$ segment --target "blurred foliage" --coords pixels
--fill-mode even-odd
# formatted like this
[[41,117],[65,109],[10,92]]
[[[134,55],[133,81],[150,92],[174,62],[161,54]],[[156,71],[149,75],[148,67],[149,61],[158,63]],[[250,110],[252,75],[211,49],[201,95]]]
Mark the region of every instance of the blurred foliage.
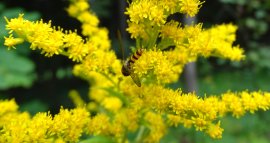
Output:
[[[10,88],[19,87],[30,87],[35,79],[35,75],[34,70],[35,67],[33,62],[27,57],[29,55],[30,51],[27,47],[30,45],[25,44],[21,46],[17,47],[19,49],[15,51],[8,51],[4,45],[2,44],[0,46],[0,82],[0,90],[5,90]],[[31,20],[36,20],[40,17],[39,13],[35,12],[30,12],[32,13],[27,12],[20,8],[5,8],[5,7],[1,2],[0,4],[0,31],[1,31],[0,35],[1,39],[0,38],[0,43],[4,42],[4,38],[3,37],[7,35],[7,31],[4,29],[6,23],[4,17],[10,18],[17,17],[18,13],[24,13],[27,18]]]
[[248,89],[250,91],[258,91],[256,90],[269,91],[270,89],[269,83],[270,75],[270,71],[266,72],[262,72],[255,74],[251,72],[248,70],[242,70],[240,71],[233,71],[229,72],[225,71],[221,71],[212,75],[205,75],[200,77],[199,84],[199,95],[204,95],[204,93],[213,94],[218,95],[225,92],[229,90],[233,92],[236,91],[243,91]]
[[48,108],[48,104],[45,103],[40,101],[41,100],[34,99],[32,100],[31,100],[27,102],[26,102],[20,106],[20,111],[26,111],[32,115],[34,115],[38,112],[47,112],[49,107]]
[[112,5],[112,2],[114,1],[108,0],[90,0],[91,10],[92,10],[96,13],[99,18],[107,18],[111,16],[111,15],[110,11],[109,11]]
[[82,143],[114,143],[110,138],[103,136],[98,135],[93,137],[92,138],[81,141],[79,142]]
[[8,89],[12,87],[22,86],[25,87],[30,87],[35,78],[34,73],[34,65],[32,61],[24,57],[19,55],[15,52],[6,51],[6,49],[0,49],[0,62],[1,60],[0,67],[0,88],[1,90],[6,89]]

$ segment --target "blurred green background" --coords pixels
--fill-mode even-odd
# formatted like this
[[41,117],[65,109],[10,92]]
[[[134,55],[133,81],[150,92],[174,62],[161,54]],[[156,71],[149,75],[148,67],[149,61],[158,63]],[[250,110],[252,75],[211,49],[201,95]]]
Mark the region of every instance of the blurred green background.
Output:
[[[32,20],[36,20],[41,18],[45,21],[52,20],[52,24],[63,27],[65,29],[77,29],[80,33],[80,23],[75,19],[69,17],[65,11],[68,4],[68,0],[28,0],[24,1],[18,0],[1,0],[0,6],[0,99],[10,99],[15,98],[16,102],[20,105],[20,110],[24,111],[28,111],[32,114],[42,111],[51,111],[51,113],[57,113],[61,105],[70,108],[74,107],[71,101],[67,96],[70,89],[75,89],[79,91],[85,100],[87,101],[88,84],[82,80],[74,77],[71,71],[73,63],[64,57],[59,56],[50,58],[43,57],[37,52],[29,50],[29,44],[25,44],[15,47],[18,49],[9,51],[3,46],[4,36],[8,34],[5,30],[5,24],[4,15],[8,18],[17,17],[19,13],[24,13],[26,19]],[[270,0],[207,0],[203,5],[197,17],[197,21],[202,23],[205,28],[218,24],[227,23],[233,23],[239,26],[237,33],[237,44],[240,44],[245,50],[246,60],[239,62],[232,62],[220,59],[213,58],[207,59],[201,59],[197,62],[198,90],[198,95],[202,96],[206,93],[208,95],[218,95],[229,90],[232,91],[242,91],[247,89],[251,91],[257,90],[270,91],[270,32],[269,28],[270,24]],[[222,119],[222,127],[225,129],[221,140],[213,140],[205,134],[197,132],[193,129],[176,128],[172,128],[167,136],[161,140],[165,143],[197,143],[195,142],[206,143],[210,142],[219,143],[270,143],[270,131],[267,126],[270,121],[270,112],[258,112],[254,115],[247,114],[244,118],[236,119],[229,117]],[[116,35],[116,31],[120,29],[124,36],[123,27],[119,27],[125,20],[122,13],[123,11],[123,1],[103,0],[90,0],[91,8],[99,17],[101,22],[101,26],[107,27],[110,32],[113,48],[118,54],[119,58],[122,58],[118,47],[119,47]],[[132,45],[132,41],[127,36],[122,39],[124,39],[125,46]],[[183,81],[179,79],[179,83],[172,85],[173,88],[183,87]]]

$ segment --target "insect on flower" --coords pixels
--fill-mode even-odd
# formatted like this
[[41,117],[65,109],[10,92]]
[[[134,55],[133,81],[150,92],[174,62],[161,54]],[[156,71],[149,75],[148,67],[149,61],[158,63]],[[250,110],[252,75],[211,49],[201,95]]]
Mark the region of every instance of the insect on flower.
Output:
[[144,51],[146,49],[141,48],[136,51],[135,52],[131,57],[124,61],[124,48],[122,40],[120,31],[118,29],[117,34],[121,50],[122,51],[123,65],[121,70],[123,75],[126,76],[130,76],[133,80],[135,84],[139,87],[141,87],[141,83],[139,77],[134,73],[133,64],[134,64],[136,60],[138,60]]
[[141,87],[141,83],[139,78],[134,72],[133,68],[133,64],[134,64],[136,60],[138,60],[144,51],[144,50],[146,50],[141,48],[137,50],[130,58],[125,61],[122,67],[122,74],[125,76],[131,76],[131,77],[136,85],[139,87]]

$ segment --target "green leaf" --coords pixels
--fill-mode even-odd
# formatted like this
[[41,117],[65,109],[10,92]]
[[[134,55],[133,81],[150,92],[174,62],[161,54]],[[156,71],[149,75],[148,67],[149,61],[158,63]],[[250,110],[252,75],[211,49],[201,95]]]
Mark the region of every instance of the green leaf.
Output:
[[0,3],[0,12],[4,10],[5,7],[4,4]]
[[99,17],[108,17],[110,16],[110,12],[108,7],[111,5],[112,1],[110,0],[101,0],[103,1],[99,0],[97,0],[92,3],[91,4],[91,10],[93,10],[98,16]]
[[8,89],[8,88],[20,86],[27,87],[31,86],[35,78],[34,69],[34,63],[26,58],[18,55],[15,51],[9,51],[5,49],[1,48],[0,51],[0,82],[0,89]]
[[257,24],[256,28],[257,26],[257,30],[258,34],[263,34],[267,32],[268,28],[268,23],[264,21],[258,21]]
[[220,0],[222,3],[231,4],[244,5],[247,3],[247,0]]
[[92,137],[92,138],[81,141],[78,143],[113,143],[115,142],[111,139],[107,137],[101,136],[96,136]]
[[27,12],[29,13],[25,13],[24,18],[30,21],[34,21],[40,18],[41,17],[40,13],[36,12],[30,12],[32,13]]
[[21,8],[14,8],[10,9],[6,9],[5,12],[4,10],[1,17],[5,17],[4,16],[8,18],[13,18],[18,17],[19,14],[24,13],[24,10]]
[[25,103],[20,106],[20,111],[24,111],[22,112],[26,111],[32,115],[34,115],[39,112],[44,112],[48,111],[49,108],[47,104],[39,100],[35,99],[30,101],[29,101]]
[[247,18],[245,22],[245,23],[247,27],[252,29],[256,28],[257,23],[256,25],[256,20],[252,18]]
[[27,73],[28,73],[34,70],[34,66],[33,62],[24,57],[20,56],[15,53],[15,51],[9,51],[6,49],[0,49],[0,62],[1,60],[0,66],[3,67],[4,67],[10,71],[14,72]]
[[255,13],[256,18],[261,19],[262,18],[264,18],[269,15],[265,12],[267,11],[261,10],[257,10]]
[[259,61],[259,57],[258,52],[252,51],[251,50],[248,54],[247,58],[248,56],[248,60],[249,59],[253,62],[258,62]]

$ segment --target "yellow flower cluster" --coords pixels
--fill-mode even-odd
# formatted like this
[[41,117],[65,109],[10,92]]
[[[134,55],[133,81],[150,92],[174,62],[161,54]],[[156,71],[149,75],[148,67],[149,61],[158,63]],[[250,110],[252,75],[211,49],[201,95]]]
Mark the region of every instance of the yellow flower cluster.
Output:
[[150,143],[155,142],[159,142],[159,140],[163,137],[166,132],[166,126],[162,118],[162,115],[160,114],[149,111],[150,112],[146,112],[144,116],[144,120],[147,122],[146,126],[150,131],[148,132],[150,132],[148,136],[144,139],[144,142],[148,142]]
[[68,8],[67,7],[67,11],[71,17],[73,17],[79,20],[82,24],[82,34],[85,36],[87,36],[89,41],[91,41],[91,45],[90,46],[96,47],[100,49],[106,49],[110,48],[110,42],[108,37],[108,33],[107,29],[98,27],[99,21],[99,20],[94,13],[89,10],[90,7],[87,0],[72,0],[69,2],[71,2]]
[[1,112],[0,119],[0,125],[1,129],[0,136],[0,142],[20,143],[23,142],[54,142],[57,140],[61,139],[66,142],[73,142],[77,141],[86,127],[86,125],[89,121],[89,112],[82,108],[78,108],[70,110],[65,109],[61,109],[59,114],[58,114],[53,117],[48,113],[38,113],[31,118],[29,114],[25,112],[22,113],[17,110],[18,107],[14,100],[8,101],[0,101]]
[[[170,55],[165,52],[160,51],[162,50],[150,50],[143,53],[143,55],[134,63],[133,70],[134,68],[134,73],[138,75],[141,78],[145,78],[145,80],[153,80],[157,82],[158,83],[169,83],[177,81],[179,77],[179,75],[182,71],[182,65],[178,64],[175,58],[168,56],[173,56],[175,55]],[[153,83],[153,81],[150,82]]]
[[[217,26],[207,30],[202,29],[202,24],[198,24],[193,26],[188,26],[181,28],[179,23],[174,21],[170,22],[165,24],[161,29],[159,37],[161,37],[161,41],[155,46],[151,48],[152,50],[145,51],[141,57],[136,61],[133,67],[134,72],[141,78],[145,78],[146,79],[150,77],[151,79],[155,78],[158,83],[170,83],[176,81],[184,66],[186,64],[189,62],[196,61],[199,56],[207,57],[212,56],[229,59],[233,61],[238,61],[244,59],[243,50],[237,46],[231,46],[235,40],[235,34],[237,27],[231,24],[225,24]],[[147,45],[142,44],[142,48]],[[173,45],[175,49],[170,49]]]
[[[236,93],[229,92],[225,93],[220,96],[212,96],[203,98],[199,98],[198,96],[193,93],[186,94],[179,91],[174,91],[171,89],[167,89],[161,86],[150,86],[143,88],[142,94],[146,96],[141,97],[144,105],[150,106],[155,109],[158,113],[163,113],[167,114],[168,118],[168,125],[173,126],[178,126],[178,124],[182,124],[186,127],[191,127],[192,125],[197,129],[195,130],[204,131],[214,138],[221,138],[222,133],[223,129],[219,126],[221,121],[217,121],[228,113],[232,113],[234,117],[238,118],[242,116],[247,112],[253,113],[259,110],[268,110],[270,106],[270,93],[266,92],[247,92],[247,91]],[[144,109],[147,107],[143,107]]]
[[[131,33],[131,37],[134,38],[141,38],[145,40],[148,40],[150,32],[150,30],[154,30],[158,31],[158,27],[159,28],[166,23],[167,18],[172,14],[179,12],[185,14],[192,17],[196,15],[198,12],[200,8],[202,3],[198,0],[166,0],[162,1],[156,0],[133,0],[130,4],[125,13],[125,14],[129,15],[130,19],[128,22],[129,26],[127,30]],[[155,31],[154,35],[157,34]]]
[[[235,34],[237,27],[231,24],[224,24],[208,29],[203,29],[201,23],[188,26],[181,26],[180,22],[172,21],[166,22],[168,15],[178,12],[193,16],[197,13],[202,3],[198,0],[166,0],[162,1],[152,0],[133,0],[127,9],[126,14],[130,17],[127,31],[131,32],[131,37],[136,39],[136,49],[141,48],[145,49],[140,57],[130,67],[132,74],[138,77],[142,84],[141,88],[135,85],[131,77],[124,77],[121,72],[121,62],[110,48],[107,29],[98,27],[99,21],[93,12],[89,11],[90,7],[86,0],[71,0],[71,4],[67,9],[68,13],[79,20],[82,24],[82,34],[87,37],[86,41],[75,32],[65,31],[60,28],[53,28],[50,23],[44,23],[43,21],[33,22],[23,19],[22,14],[17,18],[7,20],[7,29],[11,35],[5,39],[5,45],[11,48],[25,41],[30,43],[33,50],[38,49],[47,56],[62,54],[73,60],[78,62],[73,69],[73,74],[90,82],[89,95],[90,103],[85,102],[75,90],[71,91],[69,95],[77,108],[70,110],[61,108],[59,113],[53,116],[48,113],[39,113],[32,117],[27,113],[21,113],[17,111],[18,107],[13,100],[0,102],[0,121],[1,131],[0,142],[77,142],[83,134],[94,136],[100,135],[109,137],[116,142],[126,142],[130,141],[143,142],[158,142],[166,133],[168,127],[182,125],[187,128],[193,127],[198,131],[203,131],[213,138],[221,138],[223,130],[219,120],[224,116],[231,113],[234,117],[239,118],[247,112],[253,113],[259,110],[268,110],[270,106],[270,93],[264,92],[242,92],[236,93],[228,92],[221,95],[201,98],[193,93],[183,93],[180,89],[176,90],[165,88],[164,85],[178,80],[185,64],[195,60],[200,56],[206,57],[213,56],[237,61],[244,58],[243,50],[237,46],[231,46],[235,40]],[[131,134],[136,137],[128,138],[126,134]],[[93,113],[91,118],[89,111]]]
[[191,16],[191,17],[197,14],[202,3],[198,0],[166,0],[162,1],[154,0],[133,0],[126,12],[126,14],[130,16],[130,22],[133,22],[137,24],[147,22],[151,25],[160,25],[165,23],[166,22],[166,18],[171,14],[179,12]]
[[167,20],[169,16],[178,12],[191,16],[196,15],[202,4],[199,0],[174,0],[170,1],[144,0],[133,0],[129,5],[125,13],[129,16],[127,31],[130,33],[132,38],[136,39],[136,49],[143,48],[147,49],[139,60],[134,64],[133,69],[141,80],[151,78],[157,79],[158,83],[170,83],[176,81],[184,66],[186,63],[196,61],[199,56],[207,57],[212,56],[229,59],[234,61],[238,61],[244,59],[243,50],[238,46],[233,46],[233,42],[235,41],[235,34],[237,27],[231,24],[225,24],[216,26],[209,29],[203,29],[201,23],[188,26],[181,26],[181,23],[172,20],[170,21]]
[[[30,49],[34,50],[39,49],[46,56],[50,57],[56,54],[69,55],[69,58],[75,61],[81,61],[86,54],[88,53],[89,49],[87,45],[88,44],[84,44],[84,40],[74,32],[69,32],[63,33],[63,30],[54,28],[51,27],[51,23],[44,23],[42,20],[37,22],[33,22],[23,19],[23,15],[21,13],[18,18],[15,18],[10,20],[6,19],[7,22],[6,29],[9,30],[10,36],[7,38],[5,38],[5,45],[9,47],[13,47],[25,41],[31,43]],[[12,33],[16,33],[19,38],[14,38]]]
[[127,108],[120,111],[112,116],[108,116],[107,114],[101,113],[92,118],[91,121],[88,126],[87,131],[88,134],[97,135],[105,135],[113,137],[115,137],[116,141],[119,142],[124,142],[122,141],[127,139],[126,138],[125,136],[127,132],[135,132],[138,128],[138,123],[139,119],[138,114],[135,110]]

